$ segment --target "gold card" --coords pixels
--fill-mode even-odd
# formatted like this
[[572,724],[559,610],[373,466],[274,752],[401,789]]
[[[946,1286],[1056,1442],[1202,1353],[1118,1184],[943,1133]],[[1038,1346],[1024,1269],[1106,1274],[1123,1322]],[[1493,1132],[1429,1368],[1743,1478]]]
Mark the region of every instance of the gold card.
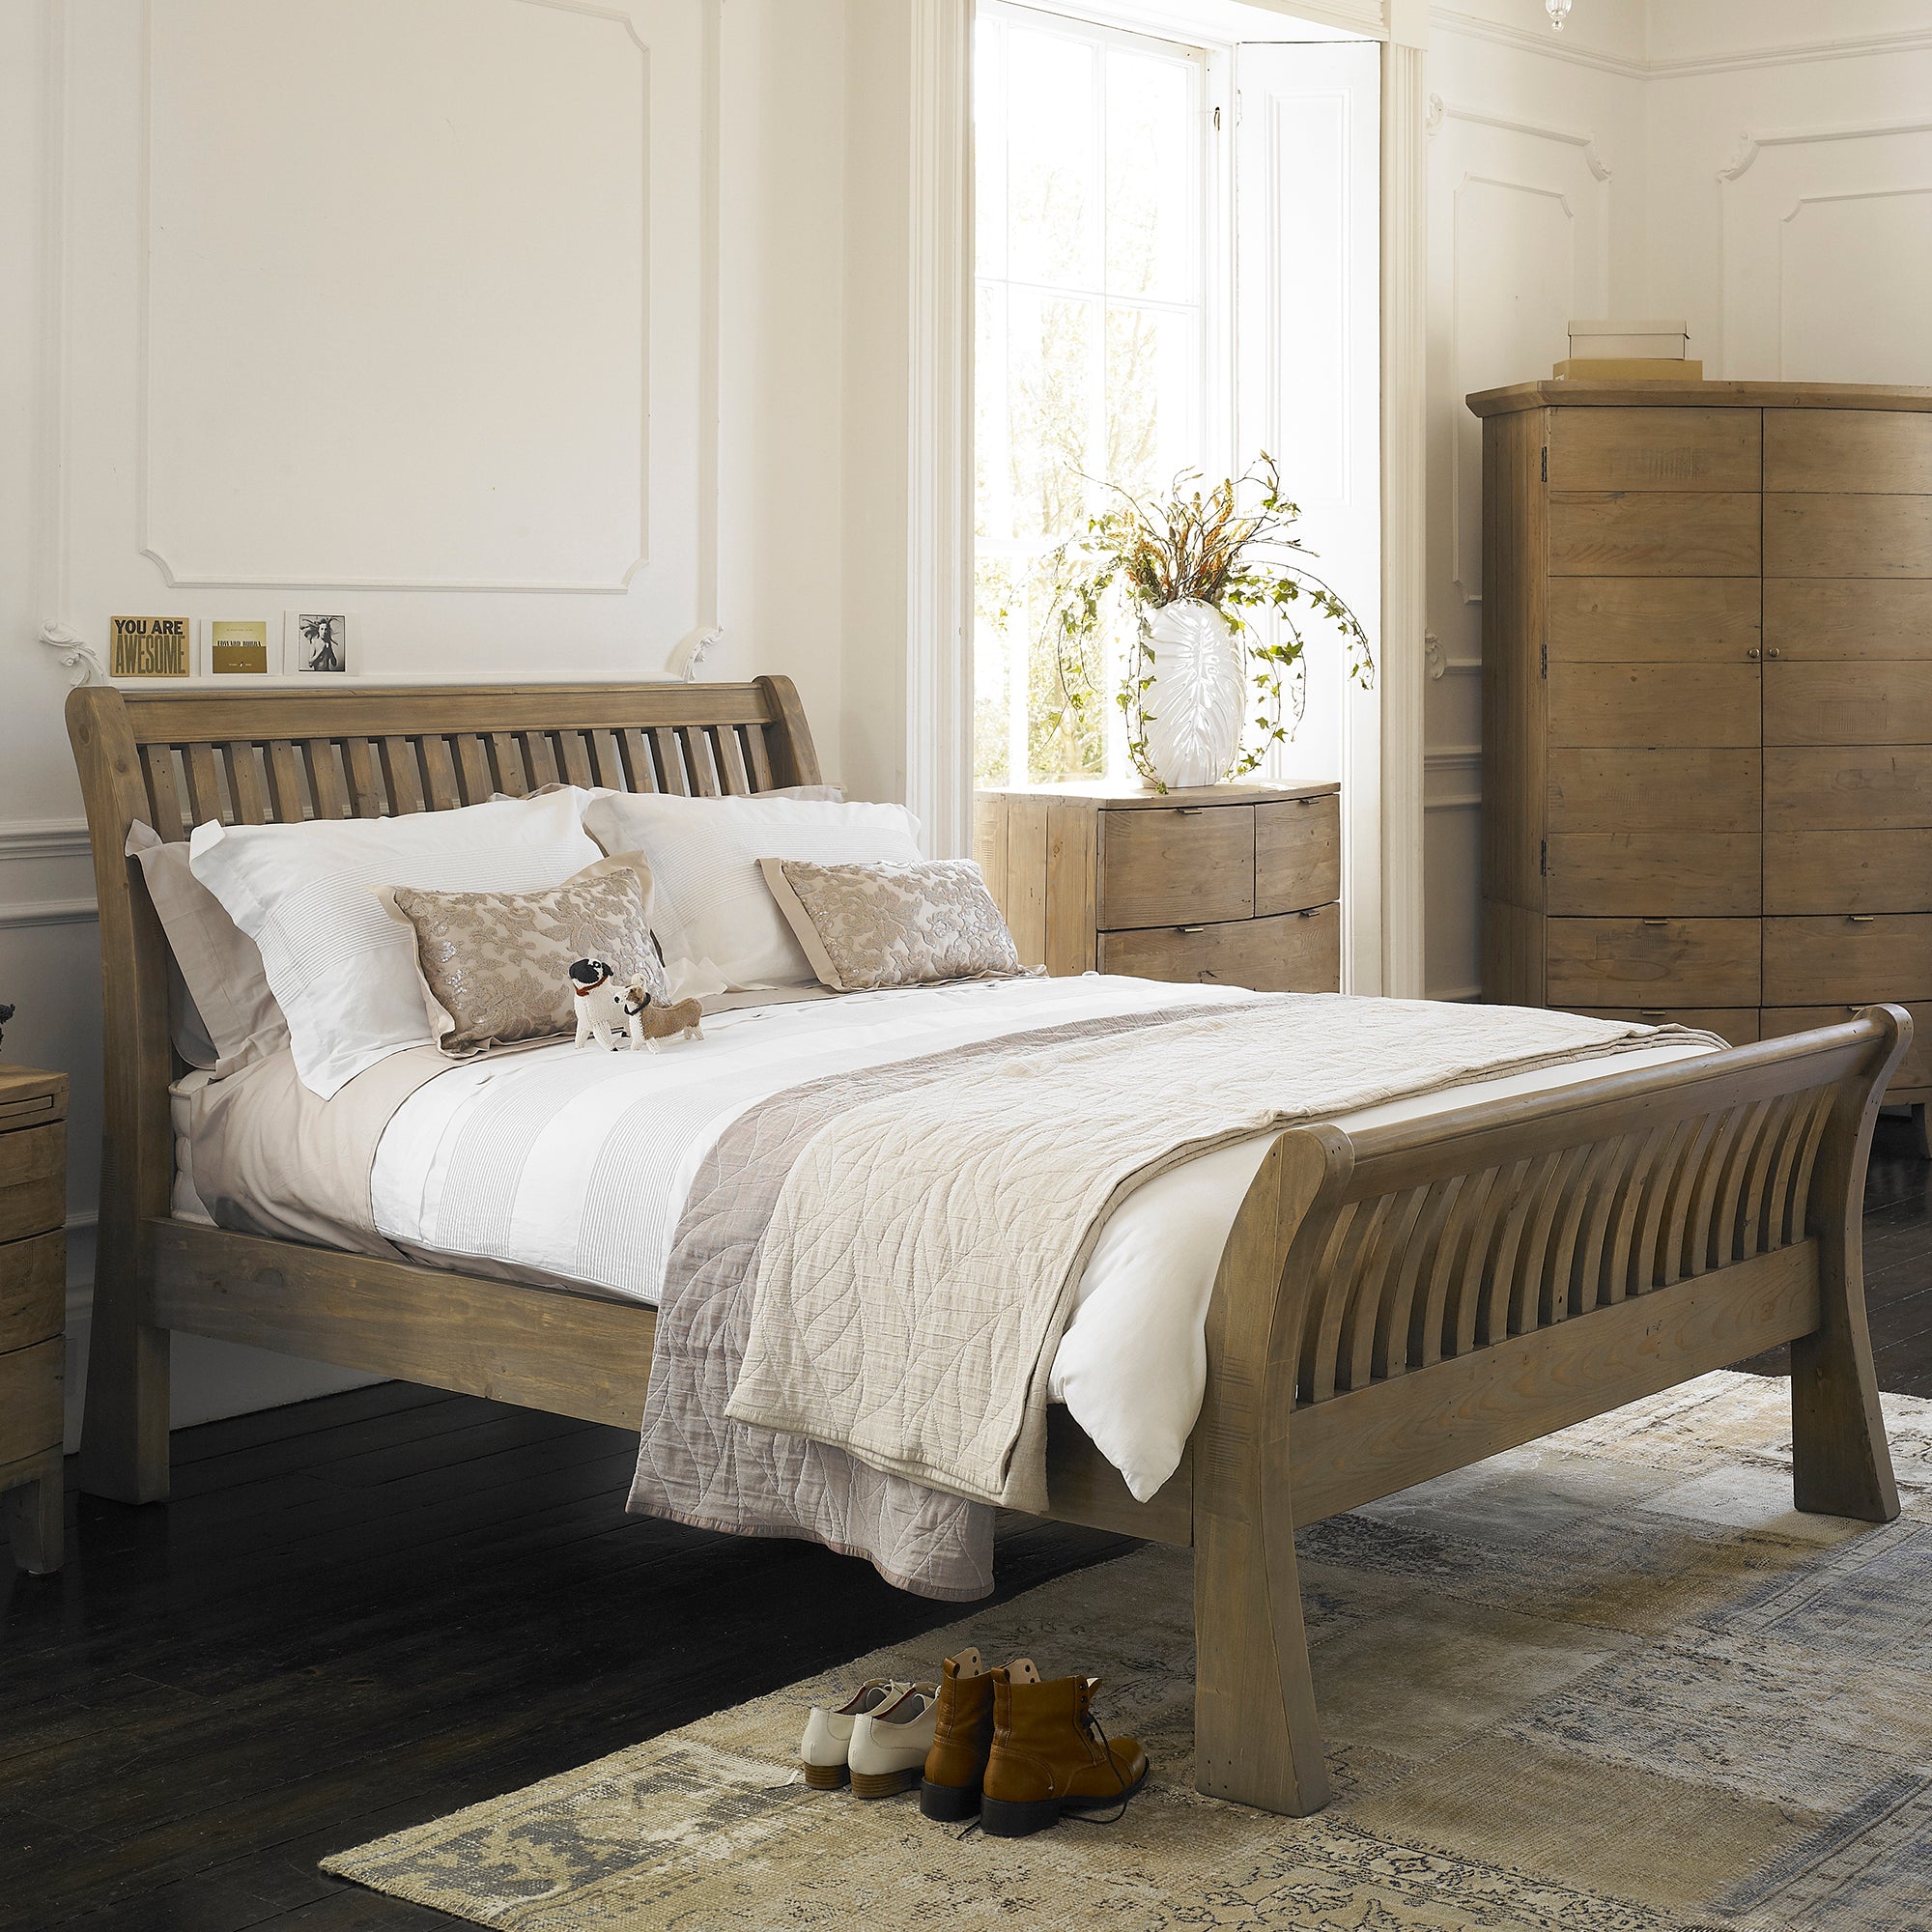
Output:
[[215,620],[210,626],[210,669],[213,674],[267,674],[269,670],[269,624],[265,621],[237,621]]
[[184,617],[135,617],[112,616],[109,675],[116,678],[186,677],[190,674],[191,619]]

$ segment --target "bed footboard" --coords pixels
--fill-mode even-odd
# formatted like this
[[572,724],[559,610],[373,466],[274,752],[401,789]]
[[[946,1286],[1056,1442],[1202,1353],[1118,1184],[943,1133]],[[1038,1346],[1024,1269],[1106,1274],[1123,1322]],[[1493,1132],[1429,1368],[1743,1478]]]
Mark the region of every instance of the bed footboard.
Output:
[[1829,1029],[1351,1136],[1325,1125],[1284,1133],[1258,1175],[1225,1251],[1209,1321],[1208,1395],[1190,1448],[1197,1623],[1197,1783],[1202,1791],[1298,1816],[1322,1805],[1328,1787],[1303,1631],[1293,1530],[1788,1341],[1792,1345],[1796,1507],[1880,1522],[1899,1513],[1870,1355],[1861,1280],[1861,1202],[1870,1135],[1887,1080],[1910,1040],[1910,1016],[1886,1006]]

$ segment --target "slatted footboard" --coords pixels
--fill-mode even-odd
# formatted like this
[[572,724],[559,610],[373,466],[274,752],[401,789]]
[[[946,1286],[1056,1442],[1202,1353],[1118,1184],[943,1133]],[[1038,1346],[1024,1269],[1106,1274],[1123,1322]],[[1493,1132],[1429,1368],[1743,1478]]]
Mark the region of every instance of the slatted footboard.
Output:
[[1327,1782],[1302,1630],[1293,1530],[1787,1342],[1792,1343],[1796,1506],[1881,1522],[1898,1514],[1871,1364],[1861,1276],[1861,1199],[1870,1134],[1888,1077],[1910,1040],[1911,1019],[1900,1008],[1878,1008],[1833,1028],[1356,1134],[1322,1125],[1284,1133],[1258,1175],[1230,1236],[1209,1314],[1208,1392],[1184,1466],[1152,1501],[1136,1504],[1064,1416],[1054,1418],[1049,1474],[1054,1514],[1196,1548],[1198,1781],[1202,1790],[1299,1815],[1325,1803]]

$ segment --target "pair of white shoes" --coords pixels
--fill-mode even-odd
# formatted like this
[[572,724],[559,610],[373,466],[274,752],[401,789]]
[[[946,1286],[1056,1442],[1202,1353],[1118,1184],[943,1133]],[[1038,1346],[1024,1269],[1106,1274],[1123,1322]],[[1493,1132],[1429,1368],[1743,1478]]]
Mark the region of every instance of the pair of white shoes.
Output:
[[835,1789],[849,1781],[856,1797],[881,1799],[911,1788],[919,1782],[934,1738],[937,1685],[876,1678],[867,1682],[844,1704],[835,1709],[810,1708],[800,1749],[807,1785],[816,1789]]

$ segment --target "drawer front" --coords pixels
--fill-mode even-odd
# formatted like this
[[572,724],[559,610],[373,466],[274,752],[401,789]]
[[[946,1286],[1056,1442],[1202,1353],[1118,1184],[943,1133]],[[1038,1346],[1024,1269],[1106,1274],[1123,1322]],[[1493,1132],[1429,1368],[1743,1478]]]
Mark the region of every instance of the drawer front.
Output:
[[65,1233],[61,1230],[0,1246],[0,1353],[61,1334],[65,1324]]
[[60,1442],[63,1435],[63,1397],[64,1341],[57,1337],[0,1355],[0,1464],[36,1455]]
[[1690,665],[1662,669],[1653,666],[1624,664],[1550,665],[1548,683],[1548,743],[1554,747],[1676,747],[1745,748],[1759,745],[1762,704],[1760,666],[1741,661],[1732,665]]
[[1754,919],[1550,919],[1547,923],[1547,995],[1550,1005],[1567,1008],[1655,1007],[1757,1007],[1760,1003],[1760,923]]
[[1548,572],[1552,576],[1757,576],[1760,569],[1761,499],[1756,494],[1628,492],[1550,494],[1548,514]]
[[1764,412],[1764,488],[1768,491],[1874,493],[1932,492],[1932,414],[1890,411],[1774,409]]
[[1781,660],[1764,666],[1763,733],[1767,746],[1932,744],[1932,661],[1862,663],[1785,662]]
[[1773,749],[1765,752],[1764,812],[1766,831],[1900,829],[1932,827],[1932,747],[1848,747],[1823,750]]
[[1675,831],[1755,834],[1759,831],[1763,776],[1761,753],[1742,750],[1614,750],[1558,749],[1548,753],[1548,826],[1550,834]]
[[65,1122],[0,1134],[0,1242],[8,1242],[62,1227],[65,1221],[66,1157]]
[[1101,881],[1097,923],[1103,928],[1125,928],[1242,919],[1254,912],[1255,823],[1252,806],[1106,810],[1100,813],[1099,854]]
[[1910,913],[1932,910],[1932,837],[1919,830],[1880,830],[1852,833],[1837,831],[1776,832],[1765,836],[1764,910],[1773,914]]
[[1764,499],[1765,575],[1769,577],[1918,578],[1932,576],[1932,497],[1851,495],[1767,495]]
[[[1914,1037],[1889,1084],[1893,1088],[1932,1088],[1932,1003],[1905,1003],[1907,1008],[1914,1021]],[[1761,1037],[1769,1039],[1810,1029],[1843,1023],[1860,1011],[1860,1005],[1840,1004],[1836,1005],[1768,1008],[1761,1011]]]
[[1595,491],[1758,491],[1762,474],[1762,412],[1754,409],[1634,408],[1554,408],[1549,414],[1548,481],[1553,489]]
[[1650,1025],[1676,1025],[1717,1034],[1733,1046],[1752,1043],[1760,1038],[1760,1009],[1750,1008],[1681,1009],[1576,1009],[1593,1017]]
[[1272,802],[1255,806],[1255,913],[1263,917],[1327,904],[1340,898],[1341,882],[1339,797],[1332,795],[1308,800]]
[[1547,639],[1551,666],[1566,662],[1742,663],[1761,643],[1761,585],[1757,578],[1610,577],[1562,577],[1548,580]]
[[1548,841],[1547,908],[1551,915],[1612,916],[1755,917],[1761,910],[1762,844],[1755,834],[1662,833],[1553,834]]
[[1336,992],[1339,988],[1340,936],[1339,906],[1331,905],[1309,912],[1183,928],[1171,927],[1101,934],[1099,945],[1101,971],[1165,980],[1217,983],[1262,991]]
[[1932,913],[1900,915],[1775,916],[1764,921],[1764,1005],[1780,1006],[1932,1000]]
[[1932,580],[1837,579],[1768,579],[1763,585],[1765,646],[1784,661],[1824,660],[1918,659],[1925,655],[1932,633]]

